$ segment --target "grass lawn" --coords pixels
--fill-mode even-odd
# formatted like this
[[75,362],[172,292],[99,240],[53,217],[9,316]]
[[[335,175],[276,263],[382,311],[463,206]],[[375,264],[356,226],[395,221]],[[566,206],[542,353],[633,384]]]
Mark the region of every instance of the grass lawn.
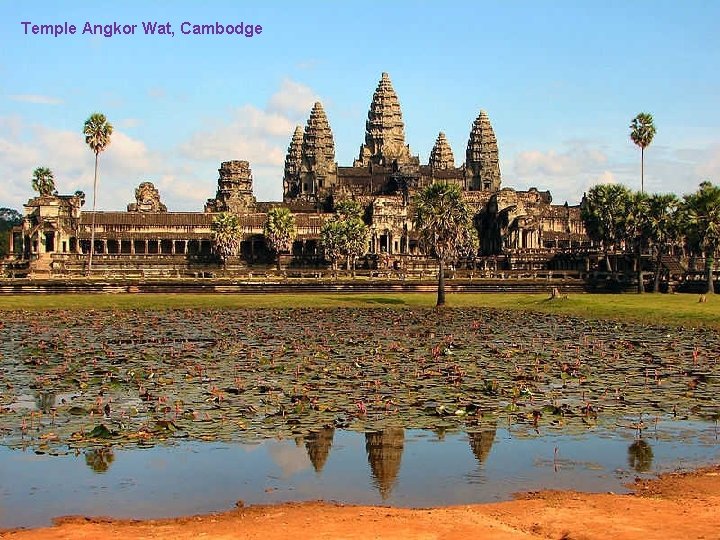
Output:
[[[312,308],[345,307],[364,308],[384,306],[391,307],[433,307],[436,295],[429,293],[403,294],[92,294],[24,295],[0,297],[0,310],[91,309],[130,309],[223,308],[249,308],[308,307]],[[547,294],[448,294],[448,307],[490,307],[515,310],[557,313],[593,318],[610,318],[655,323],[695,326],[699,325],[720,328],[720,298],[709,297],[707,303],[699,303],[697,295],[683,294],[667,295],[656,294],[634,295],[630,294],[610,295],[571,294],[569,298],[549,301]]]

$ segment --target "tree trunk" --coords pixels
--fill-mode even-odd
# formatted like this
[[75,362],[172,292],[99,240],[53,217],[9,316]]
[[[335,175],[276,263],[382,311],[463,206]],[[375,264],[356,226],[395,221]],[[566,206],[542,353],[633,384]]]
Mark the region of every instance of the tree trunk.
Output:
[[641,193],[644,193],[644,147],[641,146]]
[[277,272],[280,272],[281,270],[281,255],[279,251],[278,250],[276,261],[276,268]]
[[714,294],[713,270],[714,262],[714,258],[712,250],[705,260],[706,279],[707,283],[707,290],[706,294]]
[[98,174],[98,151],[95,155],[94,183],[93,184],[93,200],[92,211],[93,213],[91,223],[91,236],[88,262],[87,275],[91,275],[94,248],[95,232],[96,214],[95,216],[96,208],[97,178]]
[[655,269],[653,287],[653,293],[659,293],[660,278],[662,270],[662,249],[657,248],[657,252],[655,264]]
[[642,256],[640,242],[637,242],[636,251],[636,271],[638,284],[637,285],[637,290],[638,294],[644,293],[644,286],[642,270]]
[[444,261],[440,258],[439,262],[438,281],[437,300],[436,307],[445,306],[445,286],[444,265]]

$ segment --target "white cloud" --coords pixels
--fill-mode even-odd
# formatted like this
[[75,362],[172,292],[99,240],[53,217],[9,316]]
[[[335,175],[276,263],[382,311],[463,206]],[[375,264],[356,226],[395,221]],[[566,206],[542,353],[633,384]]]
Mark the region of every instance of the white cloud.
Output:
[[302,84],[288,79],[282,81],[280,89],[269,98],[267,110],[293,117],[299,115],[307,115],[315,102],[319,99],[312,89]]
[[600,145],[585,141],[570,141],[564,145],[562,149],[538,150],[522,150],[503,164],[503,170],[510,174],[504,174],[503,184],[520,189],[535,187],[542,190],[549,189],[556,203],[561,203],[566,200],[573,204],[578,202],[587,189],[597,183],[615,182],[615,176],[608,167],[609,157]]
[[311,463],[304,446],[295,446],[282,442],[276,442],[272,441],[268,443],[268,453],[275,464],[282,472],[282,478],[288,478],[311,467]]
[[142,120],[135,118],[124,118],[113,122],[114,126],[118,128],[125,129],[131,129],[139,126],[142,124]]
[[281,199],[283,166],[288,146],[296,125],[305,123],[314,102],[319,99],[309,87],[286,78],[276,93],[272,95],[263,109],[249,104],[229,110],[227,119],[213,121],[196,132],[179,146],[179,153],[188,160],[201,161],[217,168],[220,162],[237,159],[249,161],[253,174],[255,195],[260,200],[276,200]]
[[[633,189],[640,189],[640,156],[635,147],[621,146],[610,148],[598,141],[569,141],[560,147],[547,150],[534,149],[520,151],[502,161],[503,185],[524,189],[534,186],[540,189],[550,189],[555,202],[560,203],[566,200],[572,203],[578,203],[584,192],[597,183],[621,183]],[[645,153],[645,172],[644,185],[647,192],[674,192],[681,195],[695,190],[702,179],[708,179],[715,183],[720,182],[720,143],[710,142],[698,147],[673,149],[659,145],[651,146]]]
[[709,180],[716,184],[720,183],[720,142],[710,146],[700,153],[697,165],[695,167],[695,171],[700,180]]
[[[0,193],[0,205],[19,209],[33,194],[30,187],[31,172],[38,166],[47,166],[55,173],[56,185],[59,193],[71,193],[79,189],[86,193],[88,209],[91,201],[94,166],[94,155],[86,146],[82,134],[19,122],[17,118],[0,118],[0,175],[6,180],[4,188]],[[196,170],[148,149],[144,142],[133,138],[117,128],[106,151],[100,154],[99,163],[98,208],[108,210],[122,210],[134,198],[134,189],[142,180],[154,181],[161,191],[161,197],[171,210],[201,210],[203,201],[213,195],[215,178],[209,178],[202,183]]]
[[287,117],[280,114],[261,110],[251,105],[246,105],[232,111],[228,122],[215,121],[209,129],[205,128],[192,135],[189,140],[180,146],[180,153],[190,159],[223,161],[233,159],[243,159],[258,165],[280,165],[284,162],[285,150],[294,129],[295,123]]
[[[134,188],[142,181],[153,181],[169,211],[202,211],[205,200],[216,195],[217,171],[221,162],[237,159],[249,160],[253,173],[255,194],[259,200],[278,200],[281,196],[283,167],[286,150],[296,124],[304,124],[316,97],[308,87],[286,79],[264,109],[249,104],[230,110],[227,118],[209,122],[168,153],[161,152],[123,130],[137,126],[138,119],[128,118],[116,122],[110,145],[99,157],[98,209],[121,210],[134,199]],[[87,206],[91,204],[94,163],[94,156],[85,144],[82,133],[28,123],[19,114],[11,117],[0,117],[0,177],[6,180],[0,191],[0,205],[19,209],[31,197],[30,180],[33,168],[43,165],[54,170],[58,192],[66,193],[82,190],[87,194]],[[158,88],[153,93],[159,98],[163,94]]]
[[520,152],[515,159],[515,173],[522,178],[537,176],[562,176],[575,175],[589,168],[594,168],[607,162],[607,157],[599,148],[588,147],[582,143],[574,143],[571,147],[561,152],[554,150],[547,151],[533,150]]
[[58,105],[64,103],[61,99],[49,96],[40,95],[34,94],[18,94],[16,95],[8,95],[9,99],[13,101],[24,102],[37,104],[50,105]]

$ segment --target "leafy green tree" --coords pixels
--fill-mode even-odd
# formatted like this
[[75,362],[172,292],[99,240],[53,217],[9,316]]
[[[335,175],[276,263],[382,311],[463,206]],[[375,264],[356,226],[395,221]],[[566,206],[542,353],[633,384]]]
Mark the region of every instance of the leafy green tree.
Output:
[[646,239],[648,207],[648,196],[642,192],[629,192],[627,200],[625,204],[625,211],[620,218],[620,226],[625,244],[631,247],[635,258],[635,267],[637,283],[637,293],[644,293],[644,284],[642,274],[642,251]]
[[88,275],[91,272],[93,255],[95,247],[94,243],[95,239],[96,209],[97,188],[98,176],[98,160],[99,154],[105,150],[110,143],[110,139],[113,132],[113,126],[109,123],[104,115],[100,113],[94,113],[84,122],[83,132],[86,143],[95,155],[94,181],[93,184],[93,197],[91,227],[91,237],[88,261]]
[[584,198],[581,205],[581,216],[590,239],[601,244],[605,257],[606,269],[610,272],[614,272],[609,255],[610,249],[617,249],[625,237],[624,220],[630,198],[630,192],[626,187],[619,184],[599,184],[592,187]]
[[653,117],[651,114],[642,112],[637,115],[632,121],[630,127],[631,131],[630,136],[632,140],[641,150],[641,192],[644,192],[644,151],[651,143],[656,133]]
[[321,231],[321,243],[327,257],[331,262],[333,269],[337,269],[337,261],[341,258],[345,258],[347,270],[355,270],[356,257],[364,255],[367,251],[370,231],[362,219],[363,208],[355,201],[348,200],[338,203],[335,208],[337,214],[325,223]]
[[280,254],[283,252],[289,252],[292,248],[292,244],[297,234],[295,218],[288,208],[280,207],[282,208],[273,208],[268,212],[266,221],[264,227],[264,233],[273,250],[277,252],[277,270],[281,271]]
[[22,223],[22,215],[14,209],[6,208],[0,208],[0,258],[6,257],[9,253],[9,240],[12,228]]
[[344,252],[347,262],[346,268],[353,271],[353,277],[355,270],[356,258],[367,253],[370,234],[369,228],[360,218],[354,217],[344,219]]
[[458,258],[467,249],[468,241],[473,237],[469,230],[474,226],[472,222],[472,214],[463,197],[461,189],[458,185],[445,182],[439,182],[430,185],[418,193],[414,200],[413,224],[424,250],[438,261],[439,268],[438,275],[438,281],[437,306],[443,306],[445,302],[445,269],[446,265]]
[[51,195],[55,190],[54,174],[48,167],[38,167],[33,171],[32,182],[32,189],[37,192],[41,196]]
[[701,183],[698,190],[694,193],[685,196],[680,209],[685,230],[690,243],[705,256],[705,268],[708,294],[714,294],[713,277],[714,258],[720,246],[720,188],[707,181]]
[[343,251],[345,241],[344,236],[344,227],[342,222],[335,219],[328,219],[323,225],[321,229],[321,234],[320,243],[327,259],[329,259],[333,270],[337,269],[337,260],[343,255]]
[[476,257],[479,247],[479,238],[477,229],[474,225],[469,227],[464,228],[461,233],[461,239],[459,249],[459,255],[462,257]]
[[214,250],[224,265],[230,256],[236,256],[239,252],[243,231],[243,229],[238,216],[230,212],[223,212],[216,215],[213,219],[211,226]]
[[666,194],[652,194],[647,201],[646,229],[645,234],[652,248],[654,259],[654,269],[653,292],[658,293],[662,269],[662,256],[667,253],[675,235],[674,228],[679,200],[675,194],[670,193]]
[[357,202],[349,199],[338,202],[335,206],[335,211],[338,216],[343,219],[353,218],[362,220],[363,210],[362,206]]

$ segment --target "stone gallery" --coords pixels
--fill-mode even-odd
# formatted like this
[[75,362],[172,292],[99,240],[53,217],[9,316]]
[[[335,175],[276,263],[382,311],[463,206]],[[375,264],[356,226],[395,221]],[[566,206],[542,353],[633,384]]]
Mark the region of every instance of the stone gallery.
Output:
[[120,275],[199,275],[220,267],[213,253],[212,219],[220,212],[236,213],[244,230],[239,255],[226,262],[222,272],[241,273],[270,266],[273,257],[262,233],[268,210],[281,206],[289,208],[295,216],[297,234],[291,252],[283,257],[284,268],[322,268],[327,265],[319,242],[321,227],[341,201],[352,200],[360,204],[371,233],[367,253],[357,267],[371,269],[391,264],[409,269],[428,263],[412,227],[413,194],[438,180],[458,184],[472,210],[481,245],[476,257],[463,263],[475,267],[543,270],[557,264],[572,267],[574,259],[558,255],[588,244],[578,206],[553,205],[550,192],[532,188],[525,192],[502,187],[497,140],[488,114],[482,110],[471,123],[464,161],[458,164],[443,132],[439,133],[427,163],[423,165],[406,142],[400,102],[387,73],[383,73],[370,103],[363,144],[351,166],[340,166],[335,159],[335,143],[330,123],[320,101],[315,103],[304,128],[298,125],[291,136],[284,167],[282,202],[259,202],[254,198],[251,165],[241,159],[220,164],[217,192],[206,204],[203,212],[172,212],[162,203],[160,194],[151,182],[140,183],[126,211],[83,211],[84,195],[41,195],[27,201],[23,225],[13,230],[11,252],[17,253],[33,274],[70,275],[84,272],[94,223],[95,231],[93,272]]

